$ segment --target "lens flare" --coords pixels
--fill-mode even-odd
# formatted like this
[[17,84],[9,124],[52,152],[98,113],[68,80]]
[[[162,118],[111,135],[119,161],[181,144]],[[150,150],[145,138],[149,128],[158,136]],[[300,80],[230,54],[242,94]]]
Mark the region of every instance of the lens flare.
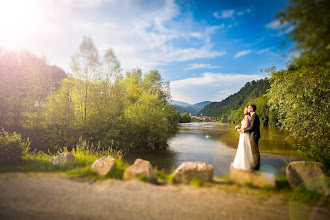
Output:
[[267,173],[267,177],[268,179],[272,179],[276,177],[277,175],[276,169],[271,165],[265,164],[266,165],[261,165],[260,167],[260,171],[263,172]]
[[[328,208],[323,204],[329,204],[330,200],[329,198],[330,192],[330,177],[315,177],[306,180],[297,187],[291,197],[289,207],[290,220],[307,219],[318,219],[319,216],[323,216],[323,214],[328,212]],[[302,203],[307,203],[312,204],[312,208],[309,208]]]

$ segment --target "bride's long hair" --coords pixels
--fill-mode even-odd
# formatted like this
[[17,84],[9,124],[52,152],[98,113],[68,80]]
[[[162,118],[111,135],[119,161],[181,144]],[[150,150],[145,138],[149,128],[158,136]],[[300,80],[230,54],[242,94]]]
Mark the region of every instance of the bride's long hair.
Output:
[[247,105],[244,109],[244,115],[242,119],[243,121],[245,116],[245,115],[249,115],[248,111],[247,110],[245,114],[245,109],[249,108],[248,107]]

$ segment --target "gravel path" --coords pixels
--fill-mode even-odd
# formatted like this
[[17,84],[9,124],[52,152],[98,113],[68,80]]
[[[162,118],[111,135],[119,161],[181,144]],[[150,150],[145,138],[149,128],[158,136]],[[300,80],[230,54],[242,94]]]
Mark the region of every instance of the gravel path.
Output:
[[[195,188],[191,186],[177,185],[154,185],[136,180],[127,181],[115,180],[110,180],[99,182],[89,182],[85,180],[74,180],[64,176],[44,174],[0,173],[0,219],[190,219],[289,219],[289,202],[276,197],[266,198],[258,198],[254,196],[227,192],[214,188]],[[313,207],[301,206],[302,216],[304,216],[304,212],[310,212]],[[326,208],[323,213],[326,218],[328,214]]]

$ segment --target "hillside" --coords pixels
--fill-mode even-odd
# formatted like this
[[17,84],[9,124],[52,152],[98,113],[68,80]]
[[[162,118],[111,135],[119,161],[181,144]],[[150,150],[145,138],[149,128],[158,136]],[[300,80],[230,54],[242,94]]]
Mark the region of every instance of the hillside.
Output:
[[170,100],[170,104],[176,106],[177,110],[181,113],[187,112],[188,114],[197,115],[197,113],[203,109],[204,107],[210,103],[212,102],[208,101],[205,101],[198,103],[191,105],[193,104],[190,104],[183,102],[172,100]]
[[197,115],[198,111],[192,107],[188,106],[189,107],[184,107],[179,105],[175,105],[177,109],[180,113],[181,114],[187,112],[189,115],[191,112],[191,115]]
[[251,100],[256,98],[261,97],[265,94],[270,85],[267,79],[262,79],[255,81],[247,82],[244,87],[243,87],[236,93],[228,97],[220,102],[213,102],[205,106],[198,114],[199,115],[203,114],[203,115],[207,116],[218,117],[222,117],[225,115],[229,115],[233,110],[237,110],[244,104]]

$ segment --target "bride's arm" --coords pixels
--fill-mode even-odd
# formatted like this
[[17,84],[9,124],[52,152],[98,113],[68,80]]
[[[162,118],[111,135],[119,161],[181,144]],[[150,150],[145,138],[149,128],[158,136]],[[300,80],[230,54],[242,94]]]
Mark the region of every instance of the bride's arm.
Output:
[[247,114],[244,118],[245,123],[243,124],[245,125],[240,128],[242,129],[237,129],[237,131],[241,133],[244,129],[248,127],[248,117]]

